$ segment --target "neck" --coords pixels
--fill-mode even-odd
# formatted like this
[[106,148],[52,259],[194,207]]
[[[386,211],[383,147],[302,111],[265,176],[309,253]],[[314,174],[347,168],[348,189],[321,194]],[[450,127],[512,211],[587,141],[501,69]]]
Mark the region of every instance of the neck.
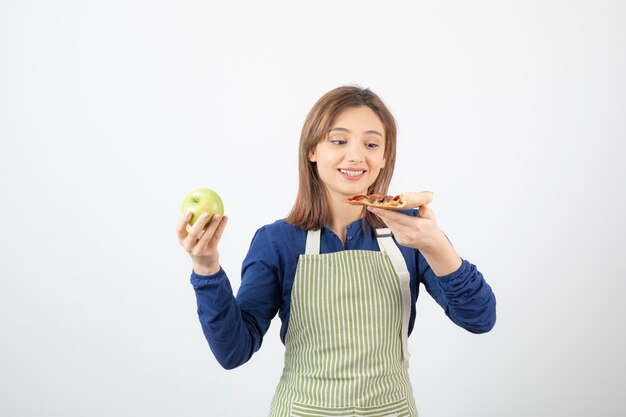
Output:
[[364,215],[364,206],[353,206],[345,202],[345,197],[341,196],[333,195],[329,193],[327,195],[331,214],[327,225],[341,240],[345,246],[346,234],[346,226],[363,217]]

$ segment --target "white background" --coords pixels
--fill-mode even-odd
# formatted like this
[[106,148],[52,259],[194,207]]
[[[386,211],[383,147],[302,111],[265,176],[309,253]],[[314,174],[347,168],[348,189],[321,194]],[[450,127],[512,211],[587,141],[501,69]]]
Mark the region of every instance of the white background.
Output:
[[176,240],[174,230],[183,197],[195,187],[211,187],[222,196],[230,222],[220,245],[222,264],[237,289],[241,264],[255,229],[288,214],[297,188],[297,143],[306,112],[323,93],[343,84],[358,84],[379,93],[397,118],[399,129],[397,170],[390,192],[435,190],[433,211],[461,255],[479,266],[498,298],[498,321],[492,333],[473,335],[452,324],[424,290],[418,302],[418,320],[410,341],[412,359],[410,371],[421,416],[623,416],[626,378],[624,233],[626,106],[626,7],[623,1],[393,1],[239,2],[126,0],[74,1],[13,0],[0,4],[0,416],[265,416],[282,368],[283,347],[278,338],[279,320],[274,321],[260,351],[244,366],[228,372],[219,367],[206,344],[197,318],[194,293],[189,282],[191,262]]

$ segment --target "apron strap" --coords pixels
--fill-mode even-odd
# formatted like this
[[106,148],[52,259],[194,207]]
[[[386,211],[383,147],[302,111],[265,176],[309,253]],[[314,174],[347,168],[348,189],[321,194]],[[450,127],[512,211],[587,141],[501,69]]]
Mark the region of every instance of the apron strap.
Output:
[[407,361],[411,355],[408,351],[408,329],[411,307],[410,278],[409,272],[404,257],[392,237],[391,229],[385,228],[376,228],[376,234],[380,249],[387,253],[390,259],[394,269],[399,278],[402,297],[402,328],[401,332],[403,356]]
[[307,233],[305,252],[306,255],[319,255],[320,251],[320,241],[321,229],[316,230],[309,230]]

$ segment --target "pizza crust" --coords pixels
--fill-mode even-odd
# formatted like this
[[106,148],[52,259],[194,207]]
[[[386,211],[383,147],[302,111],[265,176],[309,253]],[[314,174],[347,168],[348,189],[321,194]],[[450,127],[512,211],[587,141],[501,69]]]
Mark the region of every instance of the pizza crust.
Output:
[[356,195],[346,199],[347,204],[358,205],[369,206],[393,210],[400,210],[420,207],[431,202],[433,197],[433,192],[429,191],[425,191],[421,192],[404,192],[396,196],[379,194],[363,195]]

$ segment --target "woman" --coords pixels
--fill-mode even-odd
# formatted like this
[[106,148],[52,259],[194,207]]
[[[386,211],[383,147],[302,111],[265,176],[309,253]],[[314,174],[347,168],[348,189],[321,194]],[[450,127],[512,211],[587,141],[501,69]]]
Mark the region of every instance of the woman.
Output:
[[454,323],[474,333],[488,332],[495,323],[495,298],[489,286],[475,266],[460,257],[436,223],[434,212],[428,207],[399,212],[348,205],[345,198],[358,194],[386,193],[394,170],[396,146],[396,125],[393,117],[379,97],[368,89],[346,86],[328,92],[312,108],[302,130],[299,155],[300,183],[295,205],[287,218],[260,228],[255,235],[243,264],[241,286],[235,298],[225,272],[220,268],[217,246],[227,222],[227,217],[214,216],[203,235],[208,216],[188,227],[189,215],[183,216],[177,227],[179,242],[191,256],[193,265],[191,280],[197,296],[199,318],[208,343],[220,364],[229,369],[243,364],[257,351],[273,317],[278,313],[282,321],[281,338],[286,347],[284,370],[271,406],[270,416],[324,415],[413,416],[417,414],[408,374],[407,338],[413,328],[420,281]]

